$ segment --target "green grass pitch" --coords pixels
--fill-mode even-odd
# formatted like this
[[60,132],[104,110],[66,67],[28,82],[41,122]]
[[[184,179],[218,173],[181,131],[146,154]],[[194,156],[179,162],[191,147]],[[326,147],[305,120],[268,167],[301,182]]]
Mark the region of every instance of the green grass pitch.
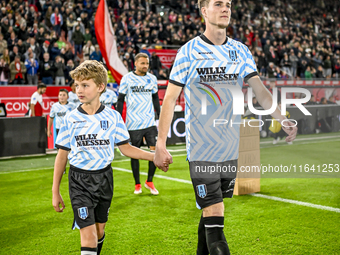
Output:
[[[248,255],[277,254],[340,254],[340,181],[339,174],[310,173],[306,176],[314,178],[299,178],[307,175],[296,174],[295,178],[281,178],[277,175],[265,175],[261,180],[261,194],[335,208],[339,208],[337,212],[309,207],[247,195],[225,199],[225,233],[232,254]],[[79,230],[70,230],[73,218],[68,192],[67,176],[62,177],[61,192],[67,208],[61,213],[56,213],[52,207],[51,192],[55,154],[38,157],[30,157],[0,160],[0,254],[45,254],[79,254],[80,248]],[[146,255],[169,254],[195,254],[197,239],[196,233],[201,211],[196,209],[193,189],[191,184],[155,177],[154,181],[156,188],[160,191],[160,196],[153,196],[143,187],[142,195],[133,195],[134,181],[131,173],[114,169],[114,181],[115,189],[106,230],[106,239],[101,254],[141,254]],[[292,146],[282,142],[272,146],[271,139],[261,139],[261,164],[268,165],[340,164],[340,133],[299,136]],[[167,174],[157,170],[156,174],[190,181],[184,146],[171,146],[174,162]],[[111,166],[130,170],[130,162],[124,157],[118,156]],[[141,172],[147,172],[147,162],[141,162]],[[141,182],[145,181],[146,176],[141,174]]]

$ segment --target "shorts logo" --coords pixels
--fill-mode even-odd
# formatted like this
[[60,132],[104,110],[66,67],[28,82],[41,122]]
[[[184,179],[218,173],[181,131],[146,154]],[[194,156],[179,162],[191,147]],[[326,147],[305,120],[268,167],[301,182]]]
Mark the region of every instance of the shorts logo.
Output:
[[85,220],[88,216],[88,208],[86,207],[81,207],[83,208],[78,208],[78,215],[80,219]]
[[101,122],[100,120],[101,127],[103,130],[107,130],[109,126],[108,121],[104,120],[102,120]]
[[205,184],[200,184],[202,185],[197,185],[196,187],[198,196],[201,198],[202,198],[206,197],[207,193],[207,189]]
[[229,53],[229,57],[232,61],[236,61],[237,59],[237,55],[236,50],[230,50]]

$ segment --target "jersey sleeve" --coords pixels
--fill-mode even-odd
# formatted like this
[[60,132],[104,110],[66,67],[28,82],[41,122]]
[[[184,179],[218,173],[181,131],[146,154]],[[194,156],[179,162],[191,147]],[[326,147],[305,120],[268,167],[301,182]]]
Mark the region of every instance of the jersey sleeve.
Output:
[[123,94],[127,94],[128,90],[127,77],[125,76],[124,75],[121,81],[119,89],[119,93]]
[[257,75],[258,75],[256,64],[250,51],[247,46],[243,46],[245,47],[245,51],[246,57],[245,65],[243,73],[244,81],[245,82],[247,83],[249,79]]
[[37,93],[35,93],[31,96],[31,100],[30,103],[35,105],[36,103],[37,105],[38,100]]
[[117,146],[125,144],[129,142],[130,141],[130,137],[124,122],[120,114],[116,114],[117,123],[116,128],[116,133],[114,142]]
[[71,149],[70,142],[69,130],[67,124],[67,118],[65,117],[62,122],[61,126],[59,130],[59,133],[56,140],[56,148],[61,149],[68,151],[72,150]]
[[51,108],[50,114],[50,118],[55,118],[56,114],[55,108],[55,104],[53,104]]
[[188,73],[189,72],[190,62],[188,56],[185,56],[183,46],[178,52],[176,56],[174,64],[170,74],[169,81],[169,82],[178,86],[184,87],[186,85]]
[[115,92],[111,90],[111,103],[114,104],[117,102],[117,96]]
[[158,92],[158,87],[157,78],[155,77],[153,77],[152,82],[153,80],[152,89],[152,94],[154,94]]

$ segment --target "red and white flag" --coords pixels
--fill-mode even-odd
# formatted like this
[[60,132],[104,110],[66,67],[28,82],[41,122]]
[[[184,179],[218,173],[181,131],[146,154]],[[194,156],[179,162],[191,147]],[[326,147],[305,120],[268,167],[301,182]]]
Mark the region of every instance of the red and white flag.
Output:
[[129,72],[128,71],[119,57],[117,50],[117,45],[114,31],[112,25],[109,11],[105,0],[100,0],[97,10],[95,18],[95,28],[96,38],[101,51],[103,57],[109,70],[110,70],[113,77],[119,85],[123,75]]

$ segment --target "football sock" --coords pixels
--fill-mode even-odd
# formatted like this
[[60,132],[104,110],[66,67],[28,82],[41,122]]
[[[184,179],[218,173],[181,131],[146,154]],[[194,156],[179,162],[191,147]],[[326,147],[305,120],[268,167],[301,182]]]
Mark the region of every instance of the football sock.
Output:
[[199,223],[198,230],[198,238],[197,253],[195,254],[200,255],[208,255],[209,253],[206,240],[206,236],[204,223],[203,218],[203,213],[202,215]]
[[81,255],[97,255],[97,248],[81,247]]
[[135,159],[131,159],[131,166],[133,174],[135,180],[135,184],[140,184],[139,168],[139,160]]
[[223,230],[224,226],[224,217],[204,217],[203,220],[205,228],[207,244],[209,251],[210,255],[230,255],[230,253],[227,242],[226,241]]
[[103,245],[103,243],[105,239],[105,231],[103,237],[98,240],[97,251],[97,255],[100,255],[101,250]]
[[149,168],[147,181],[150,182],[152,182],[154,174],[155,174],[156,168],[155,164],[151,161],[149,161]]

